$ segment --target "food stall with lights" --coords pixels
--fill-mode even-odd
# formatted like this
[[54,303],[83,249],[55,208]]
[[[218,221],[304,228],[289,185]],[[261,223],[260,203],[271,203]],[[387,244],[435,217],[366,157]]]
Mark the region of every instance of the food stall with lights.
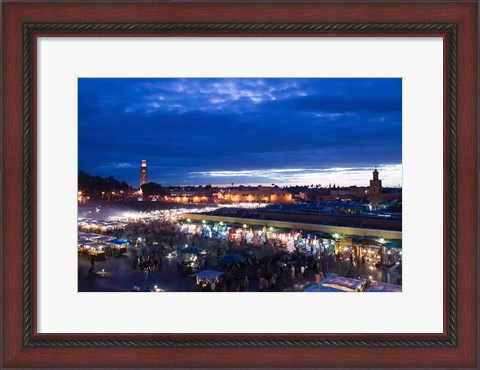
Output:
[[99,235],[95,240],[96,242],[100,242],[107,243],[111,241],[116,238],[111,236]]
[[101,260],[105,260],[106,258],[105,250],[108,245],[104,243],[92,243],[90,244],[84,244],[78,247],[78,252],[81,254],[88,255],[86,256],[94,257],[97,261]]
[[126,253],[127,251],[127,246],[130,240],[122,238],[118,238],[120,239],[115,239],[110,241],[109,244],[109,249],[107,249],[111,252],[112,256],[119,256]]
[[322,280],[320,283],[321,286],[334,288],[349,292],[361,292],[366,284],[366,280],[348,278],[333,274],[328,277]]
[[206,288],[208,284],[217,283],[220,276],[224,275],[224,272],[217,271],[213,270],[204,270],[191,275],[189,275],[196,278],[196,283],[197,289],[201,289]]

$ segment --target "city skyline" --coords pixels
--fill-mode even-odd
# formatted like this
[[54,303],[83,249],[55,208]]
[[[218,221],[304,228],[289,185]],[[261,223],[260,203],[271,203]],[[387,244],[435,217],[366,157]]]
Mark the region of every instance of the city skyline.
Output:
[[402,186],[401,145],[401,79],[277,79],[169,79],[100,79],[80,78],[79,83],[79,170],[104,177],[111,176],[138,188],[141,160],[147,160],[150,181],[165,185],[268,185],[275,184],[280,186],[313,184],[345,186],[366,186],[375,166],[378,170],[385,186]]

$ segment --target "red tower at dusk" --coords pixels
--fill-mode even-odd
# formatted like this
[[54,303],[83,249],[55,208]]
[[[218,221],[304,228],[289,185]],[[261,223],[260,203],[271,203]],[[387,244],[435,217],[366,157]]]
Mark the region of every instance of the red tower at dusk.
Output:
[[370,196],[374,195],[378,195],[377,196],[381,193],[382,185],[381,180],[379,180],[378,174],[379,174],[377,170],[375,169],[373,172],[373,180],[370,180],[370,187],[369,192]]

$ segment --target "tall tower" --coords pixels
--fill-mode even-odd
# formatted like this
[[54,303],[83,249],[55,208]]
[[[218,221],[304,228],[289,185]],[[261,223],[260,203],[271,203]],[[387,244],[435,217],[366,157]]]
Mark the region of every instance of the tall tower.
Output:
[[378,173],[379,172],[375,169],[373,172],[373,178],[374,179],[370,180],[370,185],[369,194],[372,195],[379,195],[381,192],[382,187],[381,180],[379,180]]
[[140,186],[146,183],[148,183],[148,172],[147,167],[146,160],[142,160],[142,162],[140,170]]

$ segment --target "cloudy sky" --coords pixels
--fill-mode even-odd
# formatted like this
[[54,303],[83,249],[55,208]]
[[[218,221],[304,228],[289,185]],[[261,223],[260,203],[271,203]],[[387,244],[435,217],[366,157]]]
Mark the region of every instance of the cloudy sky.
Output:
[[401,160],[402,156],[402,97],[401,79],[345,79],[237,78],[139,79],[126,78],[118,79],[82,78],[78,80],[79,132],[79,169],[93,175],[112,176],[135,187],[139,185],[139,169],[142,158],[147,160],[150,181],[166,185],[241,185],[275,184],[282,185],[307,184],[366,185],[375,165],[385,186],[397,186],[402,184]]

